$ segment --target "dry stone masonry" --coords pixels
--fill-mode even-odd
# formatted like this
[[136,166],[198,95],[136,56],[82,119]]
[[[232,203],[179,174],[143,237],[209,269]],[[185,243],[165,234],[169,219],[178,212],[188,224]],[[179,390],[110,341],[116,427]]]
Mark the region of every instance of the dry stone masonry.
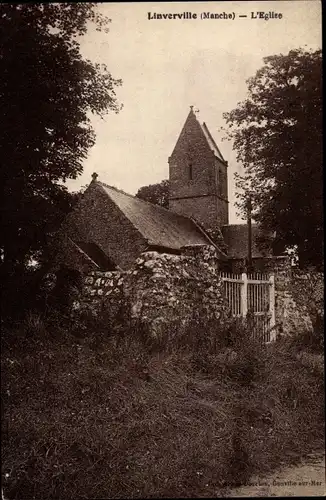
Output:
[[[223,293],[223,283],[219,275],[219,263],[214,246],[199,245],[183,247],[181,255],[170,254],[153,251],[143,252],[128,271],[91,271],[85,276],[82,292],[74,306],[75,310],[89,310],[95,315],[104,310],[113,321],[118,319],[140,320],[148,326],[152,335],[158,337],[165,328],[178,322],[185,326],[191,321],[199,317],[218,322],[229,317],[229,308]],[[303,330],[312,330],[316,316],[323,314],[323,274],[294,272],[287,258],[278,257],[269,260],[270,269],[266,266],[266,270],[274,274],[275,286],[275,307],[277,331],[279,335],[296,334]]]
[[220,320],[228,314],[228,308],[223,295],[223,284],[219,277],[217,259],[214,247],[206,246],[198,247],[184,247],[181,255],[176,255],[152,251],[142,253],[130,270],[109,272],[92,271],[85,278],[81,298],[75,302],[75,309],[86,308],[96,313],[104,309],[108,310],[113,317],[122,313],[129,315],[133,319],[140,319],[149,326],[153,335],[159,335],[160,329],[178,320],[185,324],[196,316],[199,310],[206,318]]
[[291,268],[290,258],[284,257],[275,257],[265,262],[265,268],[274,274],[275,280],[275,302],[276,322],[280,334],[286,335],[299,333],[301,331],[312,331],[318,315],[323,316],[324,306],[324,277],[323,273],[313,272],[305,272]]

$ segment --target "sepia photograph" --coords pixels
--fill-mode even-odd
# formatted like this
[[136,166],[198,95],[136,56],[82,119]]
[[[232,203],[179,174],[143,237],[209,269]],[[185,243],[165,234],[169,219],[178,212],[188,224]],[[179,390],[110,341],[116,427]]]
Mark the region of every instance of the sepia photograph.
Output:
[[1,274],[1,500],[96,500],[137,498],[325,497],[324,263],[322,109],[322,4],[320,0],[229,1],[196,2],[50,2],[0,3]]

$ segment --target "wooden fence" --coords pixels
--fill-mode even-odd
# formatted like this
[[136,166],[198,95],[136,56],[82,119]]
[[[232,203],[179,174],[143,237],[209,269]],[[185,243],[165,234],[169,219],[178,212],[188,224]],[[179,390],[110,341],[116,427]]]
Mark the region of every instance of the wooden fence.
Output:
[[275,296],[274,275],[259,274],[257,273],[248,274],[244,273],[240,275],[228,273],[219,273],[224,283],[224,290],[232,315],[236,317],[248,317],[249,313],[253,323],[254,334],[260,338],[263,342],[267,343],[275,340]]

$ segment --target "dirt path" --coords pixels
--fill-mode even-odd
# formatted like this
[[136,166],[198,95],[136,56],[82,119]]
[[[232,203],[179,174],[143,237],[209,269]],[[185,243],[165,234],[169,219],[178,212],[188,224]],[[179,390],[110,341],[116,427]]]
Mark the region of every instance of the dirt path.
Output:
[[231,490],[226,496],[239,497],[254,497],[258,496],[262,497],[277,496],[281,496],[285,497],[292,496],[326,496],[325,477],[325,456],[317,455],[309,455],[306,459],[302,460],[302,463],[295,466],[289,466],[263,478],[252,478],[248,485]]

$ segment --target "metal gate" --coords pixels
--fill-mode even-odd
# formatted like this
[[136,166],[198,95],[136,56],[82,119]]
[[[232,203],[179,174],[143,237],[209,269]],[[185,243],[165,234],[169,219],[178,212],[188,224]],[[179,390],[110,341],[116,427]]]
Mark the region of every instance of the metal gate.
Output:
[[236,317],[245,317],[252,320],[252,327],[254,331],[254,335],[259,337],[263,342],[267,343],[275,340],[275,295],[274,276],[265,274],[255,273],[250,274],[244,273],[239,275],[228,273],[220,273],[220,276],[224,283],[224,290],[232,315]]

